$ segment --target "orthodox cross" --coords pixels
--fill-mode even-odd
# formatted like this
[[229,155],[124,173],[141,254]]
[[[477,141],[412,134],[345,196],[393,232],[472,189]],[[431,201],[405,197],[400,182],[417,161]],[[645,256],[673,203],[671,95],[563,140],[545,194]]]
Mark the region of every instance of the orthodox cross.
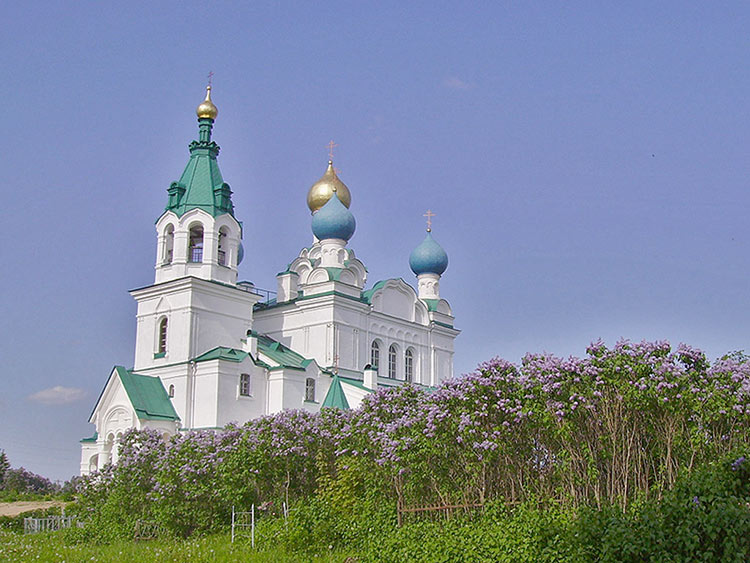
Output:
[[212,78],[214,74],[213,70],[208,73],[208,85],[211,86],[212,84]]
[[329,150],[329,160],[333,160],[334,153],[333,155],[334,150],[334,147],[338,146],[332,139],[328,144],[327,146]]
[[427,218],[427,232],[431,232],[432,218],[433,217],[437,215],[432,212],[432,211],[428,209],[426,213],[422,215]]
[[338,367],[339,355],[337,354],[335,355],[334,356],[334,361],[333,368],[334,374],[338,375]]

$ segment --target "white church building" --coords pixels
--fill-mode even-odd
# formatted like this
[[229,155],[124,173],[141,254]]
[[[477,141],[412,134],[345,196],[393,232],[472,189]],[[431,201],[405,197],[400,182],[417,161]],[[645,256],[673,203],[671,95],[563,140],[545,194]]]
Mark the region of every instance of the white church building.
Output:
[[211,138],[217,112],[208,86],[205,100],[197,107],[199,138],[189,145],[190,157],[181,178],[169,186],[167,207],[156,223],[157,245],[154,284],[130,291],[137,304],[134,367],[114,366],[88,420],[96,427],[93,436],[82,440],[81,474],[88,474],[116,460],[118,439],[128,428],[153,428],[167,436],[190,429],[218,429],[230,422],[242,422],[285,409],[356,408],[365,396],[381,386],[413,384],[433,387],[453,374],[454,339],[459,335],[449,303],[440,297],[439,281],[449,262],[446,253],[433,239],[429,228],[425,239],[412,251],[408,261],[417,278],[417,290],[400,278],[380,281],[367,288],[367,269],[347,244],[355,230],[350,191],[338,177],[331,160],[323,176],[308,191],[307,202],[312,214],[313,241],[278,274],[275,299],[238,279],[238,266],[243,259],[242,226],[235,216],[229,185],[224,182],[217,163],[219,147]]

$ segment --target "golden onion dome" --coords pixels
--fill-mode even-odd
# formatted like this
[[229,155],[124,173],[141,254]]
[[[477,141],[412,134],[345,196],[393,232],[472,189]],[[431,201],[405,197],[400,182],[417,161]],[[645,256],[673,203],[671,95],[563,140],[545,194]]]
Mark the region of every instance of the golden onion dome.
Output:
[[323,176],[314,184],[310,187],[307,197],[307,204],[310,210],[314,213],[325,205],[331,198],[335,191],[340,201],[348,208],[351,202],[351,195],[349,190],[345,184],[339,179],[333,167],[333,163],[329,160],[327,169]]
[[215,120],[218,114],[218,110],[211,100],[210,96],[211,94],[211,87],[209,84],[207,88],[205,100],[197,107],[196,112],[198,118],[207,118]]

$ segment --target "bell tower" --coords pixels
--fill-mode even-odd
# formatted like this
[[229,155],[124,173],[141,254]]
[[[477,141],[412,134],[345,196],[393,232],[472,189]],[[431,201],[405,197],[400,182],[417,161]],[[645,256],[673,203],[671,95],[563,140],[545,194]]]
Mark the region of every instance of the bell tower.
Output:
[[[237,285],[238,267],[243,257],[241,225],[235,217],[229,185],[223,180],[217,161],[220,148],[212,138],[212,129],[219,111],[211,100],[211,87],[209,83],[204,101],[196,109],[198,120],[198,138],[189,144],[190,157],[179,180],[169,185],[166,209],[156,222],[157,246],[154,285],[130,291],[138,303],[136,349],[134,365],[135,370],[158,370],[180,364],[188,365],[195,357],[217,347],[240,348],[247,333],[252,328],[253,306],[261,297],[242,284]],[[178,372],[184,368],[173,368],[169,381],[180,385]]]
[[243,257],[241,224],[235,219],[230,186],[223,181],[217,159],[220,148],[212,138],[212,129],[219,111],[211,100],[211,85],[207,85],[206,98],[197,108],[199,136],[189,144],[190,158],[179,180],[172,183],[168,189],[168,201],[164,212],[156,223],[157,247],[155,283],[159,283],[190,276],[233,285],[237,283],[237,267]]

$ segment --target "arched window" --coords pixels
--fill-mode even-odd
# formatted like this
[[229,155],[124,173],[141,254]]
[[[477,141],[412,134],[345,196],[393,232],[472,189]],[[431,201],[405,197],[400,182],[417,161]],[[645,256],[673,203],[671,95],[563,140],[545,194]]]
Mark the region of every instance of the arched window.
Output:
[[92,455],[89,460],[89,472],[92,473],[97,472],[98,468],[99,453]]
[[203,227],[200,225],[196,225],[190,228],[189,238],[188,261],[199,263],[203,261]]
[[169,386],[168,395],[170,398],[173,398],[175,393],[175,388],[173,384],[172,384]]
[[404,363],[405,371],[405,382],[413,382],[414,372],[414,357],[413,350],[410,348],[405,351],[405,365]]
[[397,362],[397,351],[395,345],[390,345],[388,353],[388,378],[396,378]]
[[252,391],[251,386],[251,379],[250,374],[240,374],[240,387],[239,392],[240,396],[250,396]]
[[380,355],[380,349],[378,341],[373,341],[371,347],[371,354],[370,363],[372,367],[375,371],[378,371]]
[[164,252],[163,263],[166,264],[171,264],[173,260],[174,236],[174,227],[171,223],[167,228],[165,232]]
[[166,353],[167,345],[168,319],[165,317],[161,319],[159,325],[157,353],[164,355]]
[[315,380],[312,378],[306,378],[305,395],[305,401],[314,402],[315,400]]
[[228,259],[229,255],[228,250],[228,233],[226,228],[222,227],[219,231],[217,260],[219,265],[226,266],[228,265]]

